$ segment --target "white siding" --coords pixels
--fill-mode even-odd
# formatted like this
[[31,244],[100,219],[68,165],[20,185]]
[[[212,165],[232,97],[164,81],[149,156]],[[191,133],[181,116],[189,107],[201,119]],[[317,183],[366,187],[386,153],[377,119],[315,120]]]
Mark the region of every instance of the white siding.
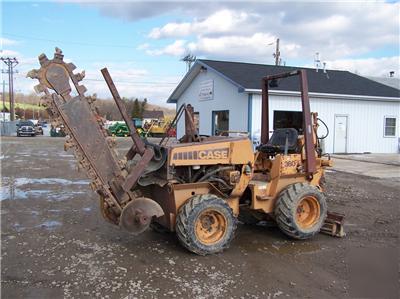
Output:
[[[330,133],[327,139],[325,139],[325,151],[329,153],[333,153],[334,143],[334,121],[335,115],[348,115],[347,153],[354,153],[370,152],[375,153],[397,153],[399,140],[400,102],[367,101],[353,100],[345,100],[314,98],[310,98],[311,112],[318,112],[319,117],[329,126]],[[270,131],[273,127],[273,110],[301,111],[301,101],[299,97],[293,96],[286,96],[274,95],[270,96],[269,123]],[[260,134],[261,126],[261,95],[257,94],[252,94],[252,136]],[[384,116],[395,116],[397,119],[396,137],[384,137]]]
[[[235,131],[247,131],[248,100],[248,94],[238,92],[238,88],[233,84],[218,75],[212,71],[208,70],[208,71],[199,73],[177,101],[177,110],[183,103],[192,105],[195,112],[199,112],[200,120],[200,134],[206,135],[210,135],[212,130],[212,111],[225,110],[229,110],[229,129]],[[199,95],[200,83],[213,78],[214,82],[214,96],[213,100],[199,101]],[[179,138],[183,136],[184,132],[184,117],[182,117],[178,123],[177,130],[177,137]]]

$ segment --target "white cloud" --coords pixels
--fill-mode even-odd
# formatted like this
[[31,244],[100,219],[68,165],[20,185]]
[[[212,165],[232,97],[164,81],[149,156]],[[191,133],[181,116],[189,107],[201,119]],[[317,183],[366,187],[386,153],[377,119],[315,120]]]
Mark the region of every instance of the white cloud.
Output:
[[[126,81],[120,81],[114,80],[117,88],[121,97],[136,98],[134,97],[144,98],[148,99],[149,103],[159,105],[166,106],[166,101],[168,97],[172,92],[175,87],[174,85],[168,84],[162,81],[153,84],[139,83],[133,84]],[[95,93],[99,96],[97,97],[106,98],[110,98],[112,97],[108,88],[104,81],[93,81],[83,80],[83,84],[85,85],[88,90],[87,95]],[[180,81],[176,80],[177,84]]]
[[[289,63],[301,60],[312,62],[315,51],[319,52],[327,60],[336,60],[348,57],[366,56],[371,52],[378,52],[383,48],[390,48],[399,52],[399,17],[400,3],[387,3],[380,1],[372,1],[361,4],[349,2],[309,3],[275,3],[255,2],[249,3],[233,2],[213,4],[207,2],[201,3],[191,9],[186,4],[178,3],[175,8],[185,12],[189,16],[193,16],[192,21],[176,22],[170,22],[162,26],[153,28],[147,36],[153,39],[174,38],[178,39],[166,47],[158,49],[147,47],[146,52],[151,55],[163,55],[180,56],[190,49],[195,55],[215,59],[243,59],[247,61],[268,62],[272,63],[273,47],[266,47],[272,38],[279,37],[281,41],[281,57]],[[188,39],[192,42],[183,42]]]
[[16,57],[20,56],[20,53],[16,51],[5,49],[1,49],[0,51],[0,55],[5,57],[9,56],[10,57]]
[[151,38],[155,39],[171,37],[181,37],[193,34],[203,35],[208,34],[229,33],[246,23],[250,15],[245,12],[240,12],[224,9],[212,14],[200,22],[197,18],[193,22],[169,23],[160,28],[160,27],[153,28],[148,36]]
[[[189,52],[194,53],[199,56],[205,56],[215,58],[221,58],[228,57],[232,59],[242,59],[254,61],[267,61],[275,47],[267,45],[275,41],[276,37],[267,33],[256,33],[250,36],[231,36],[209,37],[198,37],[196,41],[192,42],[188,42],[184,40],[178,40],[160,49],[148,49],[145,53],[152,55],[160,55],[181,56]],[[285,52],[285,54],[291,57],[296,57],[301,46],[296,44],[292,43],[282,45],[281,50]]]
[[171,44],[168,45],[161,49],[153,50],[146,50],[146,53],[150,55],[166,55],[177,56],[181,56],[187,51],[186,46],[186,41],[184,40],[177,40]]
[[384,77],[388,77],[390,71],[395,71],[395,76],[399,79],[400,65],[400,56],[395,56],[391,57],[372,58],[360,59],[342,59],[330,61],[327,61],[327,67],[330,69],[346,70],[365,76]]
[[[200,55],[221,57],[225,56],[228,57],[255,60],[264,60],[272,54],[273,48],[266,46],[271,42],[276,40],[276,37],[267,33],[262,33],[258,32],[250,36],[235,36],[211,37],[201,37],[195,42],[189,43],[188,46],[189,50],[193,53],[197,53]],[[300,47],[300,45],[294,44],[286,44],[282,46],[281,51],[287,53],[285,55],[296,56],[296,52]]]
[[4,46],[10,46],[18,44],[19,42],[15,40],[9,39],[2,37],[0,37],[0,43],[2,50]]

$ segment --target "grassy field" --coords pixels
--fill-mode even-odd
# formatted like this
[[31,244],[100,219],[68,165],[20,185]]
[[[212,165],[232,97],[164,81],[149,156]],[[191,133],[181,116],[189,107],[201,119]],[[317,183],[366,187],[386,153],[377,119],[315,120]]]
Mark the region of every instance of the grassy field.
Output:
[[[39,110],[44,110],[45,108],[46,107],[31,104],[23,103],[17,103],[16,101],[15,106],[16,109],[17,107],[23,109],[34,110],[32,109]],[[5,103],[6,108],[9,109],[9,103]]]

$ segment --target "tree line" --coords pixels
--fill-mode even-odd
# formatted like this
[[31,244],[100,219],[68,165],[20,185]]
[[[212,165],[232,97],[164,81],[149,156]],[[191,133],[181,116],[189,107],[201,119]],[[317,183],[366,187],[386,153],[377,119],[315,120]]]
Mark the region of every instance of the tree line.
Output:
[[[101,116],[108,120],[122,120],[122,117],[114,101],[112,100],[98,99],[95,101],[95,105],[100,116]],[[123,97],[122,99],[124,103],[128,113],[132,118],[142,118],[143,114],[147,107],[147,99],[140,100],[137,98],[127,98]]]
[[[30,106],[26,108],[15,107],[15,113],[18,119],[48,119],[49,117],[47,112],[40,101],[40,97],[33,93],[28,95],[19,93],[15,95],[15,102],[18,103],[29,104],[37,107]],[[122,117],[113,99],[103,99],[97,98],[97,94],[93,94],[92,97],[97,99],[94,104],[100,116],[108,120],[122,120]],[[122,99],[129,115],[133,118],[142,118],[144,112],[148,106],[147,99],[140,100],[137,98],[129,98],[123,97]],[[9,103],[8,93],[5,93],[5,102]],[[4,109],[1,102],[1,110],[8,112],[8,108]]]

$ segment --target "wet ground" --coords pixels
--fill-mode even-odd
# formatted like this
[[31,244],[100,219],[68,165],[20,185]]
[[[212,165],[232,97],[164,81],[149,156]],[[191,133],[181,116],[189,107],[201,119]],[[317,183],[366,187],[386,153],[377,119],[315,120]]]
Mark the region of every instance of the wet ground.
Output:
[[[32,138],[1,138],[2,185],[1,190],[1,284],[2,298],[185,298],[335,298],[350,297],[348,254],[352,249],[372,246],[382,248],[398,248],[400,218],[398,181],[389,178],[381,179],[330,170],[327,174],[329,208],[347,214],[346,238],[341,239],[320,235],[308,241],[291,241],[277,229],[259,226],[240,226],[230,249],[221,254],[203,257],[193,255],[181,247],[173,234],[160,234],[150,230],[137,237],[131,235],[104,221],[98,210],[98,199],[88,186],[88,181],[83,173],[77,172],[73,155],[63,151],[63,138],[36,137]],[[126,150],[129,145],[126,140],[119,140],[120,148]]]

